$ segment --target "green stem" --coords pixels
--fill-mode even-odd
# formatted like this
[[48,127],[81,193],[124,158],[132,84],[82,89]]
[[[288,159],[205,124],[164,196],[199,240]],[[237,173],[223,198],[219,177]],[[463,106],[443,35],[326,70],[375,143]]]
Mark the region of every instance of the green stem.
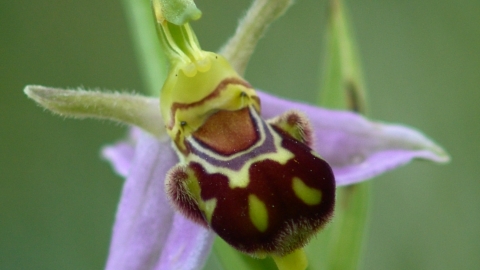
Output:
[[349,109],[364,114],[366,113],[366,92],[364,88],[363,78],[356,46],[353,36],[350,29],[350,25],[341,0],[331,0],[329,12],[330,16],[328,23],[327,44],[323,90],[321,93],[321,105],[325,107],[340,109]]
[[168,61],[163,51],[156,32],[154,15],[151,6],[150,0],[123,0],[124,7],[125,11],[132,35],[141,74],[145,86],[148,94],[152,96],[158,96],[168,72]]
[[[356,46],[350,31],[348,19],[341,0],[331,0],[330,5],[330,18],[328,28],[328,37],[326,66],[321,101],[321,106],[338,109],[346,109],[365,114],[366,110],[366,98]],[[370,202],[370,183],[365,182],[359,184],[343,187],[337,189],[337,199],[335,216],[331,226],[320,237],[323,241],[320,247],[327,255],[322,263],[325,269],[336,269],[341,270],[358,269],[361,263],[363,246],[368,218],[368,210]]]

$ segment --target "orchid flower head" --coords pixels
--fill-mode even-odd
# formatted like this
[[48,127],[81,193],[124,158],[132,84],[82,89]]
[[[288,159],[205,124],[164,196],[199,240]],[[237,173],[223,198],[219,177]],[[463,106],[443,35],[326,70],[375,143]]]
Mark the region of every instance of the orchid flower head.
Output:
[[[159,98],[147,97],[122,93],[104,93],[80,90],[65,90],[39,86],[26,86],[25,93],[45,108],[62,115],[79,118],[90,117],[111,120],[133,126],[128,140],[105,148],[102,155],[112,163],[116,172],[127,178],[118,210],[113,232],[107,269],[198,269],[202,267],[210,250],[214,233],[238,250],[256,257],[272,256],[280,268],[294,264],[296,269],[306,269],[307,261],[302,249],[308,242],[330,219],[334,211],[336,187],[363,181],[407,163],[416,157],[444,163],[450,159],[444,150],[418,131],[404,126],[378,123],[351,112],[329,110],[276,97],[254,89],[242,76],[253,46],[245,46],[245,52],[241,53],[245,42],[255,44],[261,34],[253,41],[243,31],[263,32],[267,23],[241,28],[220,53],[203,51],[188,21],[199,18],[201,13],[191,1],[152,0],[152,7],[159,38],[170,61],[170,69]],[[265,15],[260,19],[273,21],[287,9],[291,0],[254,1],[253,8],[260,5]],[[251,23],[248,12],[243,24]]]
[[[291,111],[267,121],[260,116],[261,101],[252,86],[239,75],[223,56],[215,53],[203,51],[188,23],[178,26],[169,22],[162,16],[156,16],[162,19],[157,21],[160,37],[170,61],[170,70],[160,95],[160,108],[167,132],[181,161],[168,172],[166,181],[167,193],[174,207],[186,216],[199,224],[212,229],[223,239],[238,250],[260,258],[268,255],[284,256],[302,248],[307,242],[329,219],[333,212],[335,193],[335,181],[331,167],[311,149],[311,128],[308,120],[300,113]],[[154,4],[155,14],[162,13]]]

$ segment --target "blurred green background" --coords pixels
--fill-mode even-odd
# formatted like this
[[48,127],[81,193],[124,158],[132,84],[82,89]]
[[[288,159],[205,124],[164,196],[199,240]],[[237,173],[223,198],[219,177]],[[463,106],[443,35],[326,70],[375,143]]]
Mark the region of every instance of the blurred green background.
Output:
[[[26,98],[22,90],[27,83],[58,87],[77,87],[143,91],[142,83],[121,1],[79,1],[39,0],[35,1],[0,1],[0,10],[0,160],[0,269],[102,269],[106,258],[113,219],[123,179],[115,175],[99,155],[100,147],[123,137],[126,129],[107,122],[63,119],[44,111]],[[408,166],[375,179],[369,231],[363,269],[472,269],[480,267],[480,190],[478,161],[480,150],[480,2],[476,0],[444,1],[351,1],[346,1],[360,49],[369,96],[371,117],[379,120],[404,123],[421,129],[447,149],[454,159],[449,165],[441,166],[417,161]],[[272,26],[266,37],[261,42],[247,71],[246,77],[256,87],[291,98],[314,102],[319,95],[317,89],[321,75],[326,23],[326,1],[298,1],[285,16]],[[203,19],[192,24],[204,49],[217,50],[233,32],[239,17],[249,5],[249,1],[213,1],[197,0],[197,4],[203,12]]]

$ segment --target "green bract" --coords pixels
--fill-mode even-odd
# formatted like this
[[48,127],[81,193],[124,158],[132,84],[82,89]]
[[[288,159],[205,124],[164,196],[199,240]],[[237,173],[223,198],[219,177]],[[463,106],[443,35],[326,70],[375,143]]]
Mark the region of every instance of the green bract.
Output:
[[200,10],[196,6],[193,0],[179,0],[175,1],[163,0],[152,0],[152,4],[155,8],[155,14],[159,22],[165,20],[176,25],[182,25],[186,23],[191,20],[196,20],[200,18],[202,14]]

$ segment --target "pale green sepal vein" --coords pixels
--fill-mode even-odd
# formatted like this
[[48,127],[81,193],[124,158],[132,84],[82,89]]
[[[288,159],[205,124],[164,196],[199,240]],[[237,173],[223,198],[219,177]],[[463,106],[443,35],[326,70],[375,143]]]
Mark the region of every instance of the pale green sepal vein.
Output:
[[166,132],[161,118],[158,99],[129,94],[115,92],[109,93],[95,91],[75,90],[68,90],[52,88],[41,86],[30,85],[25,87],[24,92],[41,106],[57,114],[68,117],[77,118],[88,118],[105,119],[110,120],[124,124],[134,125],[158,137],[166,134]]

